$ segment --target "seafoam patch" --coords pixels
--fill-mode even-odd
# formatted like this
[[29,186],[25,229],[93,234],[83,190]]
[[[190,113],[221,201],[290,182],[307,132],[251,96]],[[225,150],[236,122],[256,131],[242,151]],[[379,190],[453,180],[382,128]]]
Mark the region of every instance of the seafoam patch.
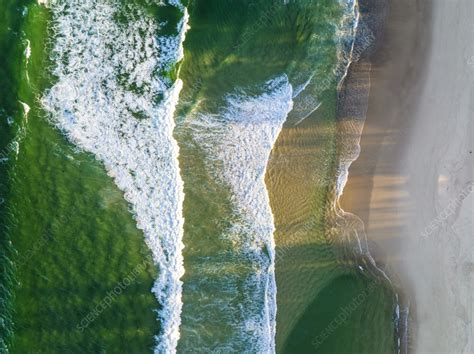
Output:
[[[183,223],[182,206],[184,196],[178,161],[178,146],[173,137],[174,122],[173,115],[182,83],[179,79],[173,84],[168,80],[158,76],[159,69],[182,57],[181,47],[188,20],[186,9],[180,5],[184,15],[179,23],[176,36],[167,36],[166,41],[177,54],[165,57],[160,56],[160,41],[156,36],[158,26],[153,19],[132,4],[123,5],[118,1],[88,0],[74,2],[48,1],[53,14],[54,47],[51,55],[54,65],[53,73],[58,79],[55,85],[43,95],[42,103],[51,114],[53,122],[78,146],[94,154],[101,161],[132,207],[138,228],[142,229],[147,243],[159,268],[159,275],[152,289],[163,309],[159,313],[162,331],[157,337],[155,352],[175,352],[179,336],[182,283],[180,279],[184,273],[182,250]],[[116,15],[126,16],[126,24],[119,21]]]
[[242,331],[245,342],[250,343],[249,352],[275,352],[276,302],[276,287],[274,271],[275,247],[273,236],[274,222],[264,178],[271,151],[292,106],[293,90],[285,74],[265,83],[263,94],[256,96],[248,96],[241,92],[226,96],[226,106],[217,114],[197,113],[190,124],[194,140],[205,150],[209,168],[216,179],[230,188],[235,217],[226,237],[230,238],[236,251],[245,255],[253,264],[254,273],[246,281],[247,286],[244,296],[251,298],[251,306],[242,306],[241,311],[245,311],[245,323],[235,325]]

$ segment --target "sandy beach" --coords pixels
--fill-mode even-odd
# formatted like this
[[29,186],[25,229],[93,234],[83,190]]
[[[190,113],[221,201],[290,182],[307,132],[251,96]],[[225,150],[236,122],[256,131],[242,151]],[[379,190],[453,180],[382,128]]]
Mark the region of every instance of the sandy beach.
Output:
[[370,83],[367,114],[360,143],[360,156],[351,165],[341,204],[344,210],[358,215],[364,223],[370,251],[379,265],[383,266],[409,306],[408,351],[414,353],[474,353],[472,317],[473,313],[472,301],[474,228],[473,223],[474,198],[472,194],[473,184],[473,129],[472,118],[474,106],[474,3],[470,0],[403,0],[390,2],[383,39],[371,59],[354,66],[351,75],[365,77]]

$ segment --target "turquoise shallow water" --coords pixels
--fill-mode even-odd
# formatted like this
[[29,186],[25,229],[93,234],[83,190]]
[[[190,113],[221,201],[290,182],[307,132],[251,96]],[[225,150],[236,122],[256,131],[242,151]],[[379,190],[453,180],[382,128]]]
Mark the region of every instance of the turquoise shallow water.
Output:
[[[394,353],[393,295],[387,285],[357,271],[357,264],[340,262],[340,247],[329,237],[332,193],[337,161],[336,110],[336,88],[353,37],[354,15],[352,5],[332,0],[310,1],[193,1],[163,5],[158,1],[99,1],[81,2],[58,1],[52,9],[30,2],[1,2],[4,20],[0,30],[2,56],[1,143],[9,160],[1,164],[2,231],[1,240],[1,339],[11,352],[124,352],[128,353],[161,352],[181,352],[261,352]],[[363,298],[335,329],[327,330],[361,293]],[[75,11],[85,17],[70,28],[57,24]],[[178,41],[187,11],[189,17],[182,57]],[[72,32],[75,45],[64,50],[57,45]],[[176,104],[176,112],[162,108]],[[184,201],[179,199],[182,180]],[[180,224],[180,204],[185,223]],[[185,271],[180,283],[181,261]],[[296,199],[301,192],[309,199]],[[181,260],[180,236],[184,244]],[[180,100],[171,100],[176,91]],[[291,162],[279,163],[282,156]]]

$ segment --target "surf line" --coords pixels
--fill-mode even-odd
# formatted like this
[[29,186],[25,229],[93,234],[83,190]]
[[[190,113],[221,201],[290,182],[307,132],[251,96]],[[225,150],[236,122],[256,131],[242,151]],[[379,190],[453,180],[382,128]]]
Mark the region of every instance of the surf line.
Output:
[[[333,209],[337,217],[343,220],[343,224],[351,226],[357,224],[353,228],[352,233],[357,242],[358,250],[358,254],[368,261],[364,265],[375,271],[376,275],[380,275],[389,285],[394,295],[395,305],[396,331],[395,335],[397,340],[397,354],[407,354],[409,302],[403,299],[401,295],[387,273],[377,263],[371,254],[368,246],[364,223],[358,216],[352,213],[344,211],[340,205],[340,200],[347,182],[349,173],[349,169],[352,163],[357,160],[360,154],[360,142],[367,112],[365,109],[364,115],[362,119],[349,121],[350,129],[350,134],[357,137],[353,148],[354,150],[351,156],[346,156],[343,161],[339,160],[338,171],[336,177],[336,193],[333,203]],[[345,89],[344,84],[348,76],[351,66],[359,61],[363,53],[371,49],[377,39],[375,35],[371,32],[365,18],[370,17],[370,13],[361,16],[359,4],[359,0],[351,0],[353,15],[354,13],[354,25],[352,30],[354,34],[354,38],[351,44],[349,52],[349,59],[344,69],[344,73],[337,86],[338,92]],[[368,63],[369,68],[367,101],[363,103],[364,107],[368,108],[368,98],[370,94],[370,72],[371,62]],[[364,273],[366,270],[360,263],[358,267]],[[356,40],[360,41],[356,46]]]
[[[123,5],[119,0],[86,0],[69,4],[59,0],[41,2],[50,8],[52,15],[51,29],[53,44],[51,59],[53,64],[52,73],[58,80],[51,88],[44,92],[41,103],[50,116],[51,122],[76,146],[95,155],[96,159],[103,163],[109,175],[124,193],[124,197],[129,203],[138,228],[143,230],[145,241],[151,251],[153,260],[158,269],[158,276],[152,289],[162,309],[157,312],[161,330],[155,337],[156,342],[155,353],[175,353],[180,334],[182,304],[183,248],[183,235],[184,219],[182,210],[184,198],[183,184],[179,167],[179,147],[173,136],[175,125],[174,114],[183,82],[178,78],[175,82],[157,73],[168,72],[184,57],[182,45],[188,27],[188,10],[177,0],[169,1],[169,5],[180,9],[182,16],[177,25],[176,35],[157,35],[161,26],[138,5],[133,4]],[[116,20],[118,13],[126,22]]]

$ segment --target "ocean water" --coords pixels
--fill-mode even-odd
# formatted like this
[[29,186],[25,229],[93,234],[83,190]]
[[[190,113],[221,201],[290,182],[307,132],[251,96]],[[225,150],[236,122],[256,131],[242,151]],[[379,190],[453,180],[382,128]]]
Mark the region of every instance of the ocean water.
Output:
[[99,162],[89,153],[77,149],[51,124],[40,100],[53,80],[49,74],[47,28],[52,14],[39,4],[12,2],[6,14],[19,25],[9,30],[11,51],[7,51],[10,68],[6,71],[9,79],[10,107],[2,116],[2,123],[10,129],[10,140],[3,151],[7,159],[2,166],[6,170],[1,183],[8,182],[8,195],[4,196],[5,213],[2,219],[2,242],[11,242],[11,251],[1,269],[10,269],[7,282],[2,282],[2,289],[9,295],[8,312],[2,312],[9,321],[2,321],[2,339],[12,353],[45,352],[149,352],[155,345],[154,337],[161,330],[156,318],[157,301],[150,291],[157,276],[156,268],[149,262],[144,262],[150,254],[120,192]]
[[161,353],[183,352],[396,353],[396,301],[388,280],[374,267],[368,254],[352,246],[356,230],[336,202],[341,190],[341,165],[346,160],[337,131],[337,93],[348,66],[359,19],[356,2],[332,0],[213,0],[169,1],[151,0],[19,1],[1,0],[0,46],[2,50],[1,145],[1,299],[0,347],[13,353],[36,352],[92,352]]

